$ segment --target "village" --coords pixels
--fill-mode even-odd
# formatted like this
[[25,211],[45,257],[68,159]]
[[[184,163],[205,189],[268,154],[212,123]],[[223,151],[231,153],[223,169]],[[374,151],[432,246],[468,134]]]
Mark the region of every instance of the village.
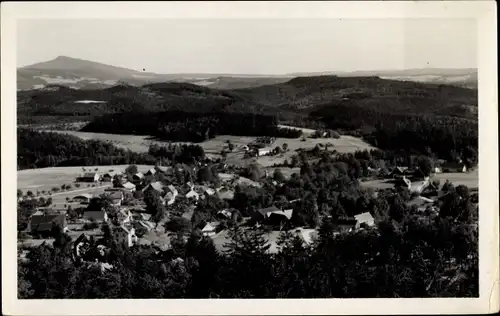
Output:
[[[312,245],[317,235],[317,227],[294,227],[291,223],[296,203],[300,203],[300,199],[293,200],[259,209],[249,216],[242,216],[241,210],[230,207],[237,186],[261,186],[263,182],[276,187],[283,185],[283,180],[277,182],[267,170],[257,183],[237,174],[240,169],[208,160],[195,166],[141,166],[142,170],[133,165],[120,170],[111,165],[107,168],[82,168],[82,172],[75,177],[73,186],[85,188],[66,193],[66,201],[35,208],[19,241],[23,250],[19,255],[24,258],[31,247],[52,241],[55,224],[73,239],[74,256],[81,256],[79,249],[91,239],[99,241],[103,234],[103,225],[110,226],[115,240],[127,247],[138,245],[151,245],[163,250],[169,250],[172,236],[181,234],[186,241],[192,228],[202,235],[212,239],[217,249],[222,253],[228,240],[228,227],[236,225],[244,229],[265,228],[268,233],[270,252],[278,252],[276,241],[281,230],[291,230],[307,245]],[[440,164],[432,170],[431,178],[423,176],[421,172],[399,165],[389,172],[369,167],[372,182],[383,183],[394,189],[406,188],[413,197],[406,203],[424,216],[438,212],[441,199],[447,194],[440,189],[439,182],[431,180],[433,176],[450,172],[468,172],[464,164],[459,161],[454,164]],[[376,229],[375,218],[368,212],[362,212],[352,217],[340,218],[336,221],[334,235],[369,229]],[[199,210],[198,205],[209,199],[217,206],[225,204],[207,219],[193,221],[193,216]],[[273,138],[261,138],[242,149],[256,156],[272,154],[272,151],[261,153],[262,145],[271,146]],[[218,181],[212,182],[191,176],[210,166],[216,169]],[[22,195],[18,201],[29,199],[28,195]],[[82,190],[91,192],[79,194]],[[374,195],[378,195],[378,190],[374,190]]]

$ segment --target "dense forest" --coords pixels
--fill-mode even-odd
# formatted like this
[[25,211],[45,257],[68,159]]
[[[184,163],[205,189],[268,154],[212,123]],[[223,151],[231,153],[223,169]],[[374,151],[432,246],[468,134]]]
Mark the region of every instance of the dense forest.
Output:
[[219,135],[254,136],[262,136],[296,138],[301,135],[301,130],[278,128],[275,117],[255,114],[213,112],[209,113],[193,113],[181,111],[167,111],[165,112],[127,112],[105,115],[97,118],[84,127],[82,131],[89,132],[146,135],[151,135],[165,140],[195,142],[201,142]]
[[[390,190],[376,195],[360,187],[356,180],[354,156],[341,158],[353,163],[324,160],[313,165],[303,164],[300,174],[289,180],[283,180],[283,186],[277,190],[265,183],[263,189],[251,188],[238,188],[233,206],[240,209],[242,214],[255,211],[250,209],[299,197],[303,200],[294,209],[293,223],[309,226],[319,225],[318,235],[312,244],[307,244],[291,230],[284,229],[278,241],[279,253],[270,253],[264,227],[250,230],[227,223],[229,239],[223,252],[218,251],[210,238],[201,236],[198,221],[207,219],[226,202],[215,199],[208,199],[198,205],[191,225],[170,223],[172,249],[162,250],[153,246],[135,246],[129,249],[115,241],[110,227],[105,224],[103,242],[109,249],[103,256],[97,252],[87,252],[88,262],[107,262],[113,266],[103,273],[98,265],[83,266],[81,262],[73,260],[71,245],[67,236],[55,228],[55,246],[42,245],[33,249],[27,256],[28,261],[19,263],[19,298],[255,298],[444,297],[478,297],[477,207],[472,202],[472,196],[466,187],[448,184],[442,188],[448,193],[439,206],[439,213],[421,213],[405,205],[409,198],[408,192]],[[367,210],[376,218],[377,228],[337,235],[333,234],[337,218]]]
[[329,104],[310,113],[310,120],[320,121],[328,128],[343,130],[348,133],[356,131],[355,135],[361,136],[373,145],[381,149],[388,150],[406,151],[427,154],[434,154],[441,158],[451,160],[454,152],[465,152],[473,165],[477,160],[478,136],[478,124],[476,120],[447,116],[399,114],[380,110],[376,108],[364,108],[354,104],[340,104]]
[[17,134],[17,149],[18,169],[40,168],[58,166],[79,166],[102,165],[133,164],[149,164],[154,165],[159,157],[169,158],[172,163],[189,163],[205,159],[203,148],[197,145],[173,145],[166,147],[160,152],[154,147],[147,153],[138,153],[116,147],[110,143],[97,140],[83,140],[77,137],[71,135],[56,133],[35,131],[29,129],[19,128]]

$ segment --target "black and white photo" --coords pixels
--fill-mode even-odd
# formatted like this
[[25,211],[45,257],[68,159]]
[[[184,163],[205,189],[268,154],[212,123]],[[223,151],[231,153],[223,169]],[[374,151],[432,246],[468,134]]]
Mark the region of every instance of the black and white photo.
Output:
[[[230,14],[237,4],[184,3],[184,8],[212,8],[204,13],[156,15],[145,6],[129,13],[111,12],[111,2],[102,5],[102,15],[84,15],[91,3],[61,4],[61,11],[26,11],[10,23],[14,44],[8,69],[2,60],[2,86],[8,70],[12,97],[2,87],[2,123],[9,119],[12,128],[2,125],[2,166],[10,154],[9,207],[1,206],[17,229],[16,261],[8,265],[16,272],[12,296],[18,306],[53,299],[121,299],[107,308],[123,308],[129,299],[203,299],[206,304],[222,304],[226,299],[274,299],[289,311],[300,302],[289,299],[423,299],[425,301],[403,304],[424,310],[427,298],[477,300],[476,310],[498,310],[498,301],[491,301],[490,293],[498,293],[493,281],[498,278],[498,172],[495,136],[485,136],[488,123],[496,124],[495,76],[485,74],[492,48],[482,47],[492,6],[466,11],[468,1],[448,8],[381,2],[371,14],[329,16],[324,10],[300,14],[292,9],[306,3],[239,3],[250,11]],[[187,312],[200,303],[180,300],[178,314],[215,312],[215,305],[205,311]],[[9,131],[10,153],[3,149]],[[388,6],[386,18],[376,9]]]

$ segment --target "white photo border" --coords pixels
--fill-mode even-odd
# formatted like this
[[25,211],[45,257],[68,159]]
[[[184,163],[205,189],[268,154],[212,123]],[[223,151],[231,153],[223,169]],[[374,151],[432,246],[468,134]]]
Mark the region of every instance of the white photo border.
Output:
[[[499,285],[498,214],[498,140],[496,2],[492,1],[357,1],[310,2],[70,2],[10,2],[1,4],[1,97],[2,210],[2,313],[10,315],[149,315],[283,315],[384,314],[462,314],[489,313],[498,311]],[[185,19],[208,18],[235,18],[240,19],[263,18],[298,18],[388,19],[427,18],[450,19],[468,18],[477,20],[478,26],[479,134],[479,179],[480,203],[479,214],[480,298],[375,299],[210,299],[78,300],[18,300],[17,295],[16,212],[16,91],[16,19],[93,19],[97,18],[108,19],[157,18],[180,18]]]

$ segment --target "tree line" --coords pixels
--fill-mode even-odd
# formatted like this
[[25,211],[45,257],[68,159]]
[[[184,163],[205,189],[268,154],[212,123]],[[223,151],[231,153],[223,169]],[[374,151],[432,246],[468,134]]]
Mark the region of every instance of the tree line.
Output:
[[154,136],[164,140],[195,142],[201,142],[213,138],[218,135],[253,136],[263,136],[296,138],[301,135],[300,130],[279,128],[275,117],[257,114],[218,112],[204,113],[200,112],[196,113],[180,111],[166,111],[164,112],[127,112],[105,115],[97,118],[84,127],[82,131],[89,132],[146,135]]
[[80,166],[103,165],[136,164],[144,164],[153,165],[159,160],[171,163],[193,163],[193,161],[199,161],[204,159],[204,153],[203,148],[198,145],[174,144],[166,145],[165,147],[151,146],[149,153],[139,153],[116,147],[110,143],[98,140],[83,140],[75,136],[60,133],[44,132],[23,128],[19,128],[17,132],[17,151],[18,169],[40,168],[58,166]]
[[319,120],[328,128],[341,130],[345,133],[361,136],[373,145],[381,149],[386,150],[431,155],[433,154],[443,159],[452,160],[457,153],[466,155],[473,165],[477,161],[478,139],[478,125],[477,120],[457,117],[450,115],[439,115],[411,113],[400,113],[383,110],[379,108],[361,106],[356,102],[332,103],[311,112],[308,120]]

